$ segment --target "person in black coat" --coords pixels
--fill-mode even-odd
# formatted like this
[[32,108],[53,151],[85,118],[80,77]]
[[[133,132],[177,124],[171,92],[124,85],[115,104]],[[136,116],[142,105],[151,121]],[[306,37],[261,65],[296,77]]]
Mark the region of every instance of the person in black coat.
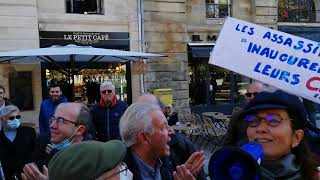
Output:
[[115,86],[110,82],[104,82],[100,87],[101,98],[99,103],[98,103],[93,107],[91,112],[92,116],[92,120],[94,127],[96,131],[96,140],[104,142],[106,142],[113,139],[120,139],[119,126],[120,117],[121,117],[125,110],[126,110],[127,106],[123,101],[117,99],[115,90]]
[[36,151],[37,140],[34,128],[21,126],[20,119],[21,121],[21,117],[19,114],[19,109],[13,105],[3,107],[0,111],[0,115],[2,127],[0,133],[0,159],[4,173],[5,179],[9,180],[14,179],[20,179],[20,174],[22,171],[23,165],[32,161],[34,158]]
[[[170,136],[171,138],[170,142],[168,143],[170,147],[170,159],[172,164],[172,168],[182,164],[188,163],[189,159],[193,157],[193,160],[204,153],[202,151],[198,152],[197,153],[194,144],[184,135],[178,132],[175,132],[174,134]],[[198,172],[196,178],[198,180],[206,180],[206,176],[204,171],[202,167]]]
[[170,126],[175,125],[178,121],[178,115],[177,113],[173,111],[173,107],[172,104],[165,104],[163,108],[163,110],[164,114],[167,119],[169,127]]

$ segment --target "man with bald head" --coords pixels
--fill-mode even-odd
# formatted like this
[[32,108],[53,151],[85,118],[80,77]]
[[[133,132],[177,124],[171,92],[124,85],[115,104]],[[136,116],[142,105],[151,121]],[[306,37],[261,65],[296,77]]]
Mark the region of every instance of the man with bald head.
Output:
[[[54,114],[50,119],[51,143],[47,146],[46,153],[43,153],[40,160],[35,163],[26,164],[22,171],[24,172],[22,175],[23,179],[36,179],[40,176],[46,176],[46,166],[55,153],[59,151],[68,148],[72,144],[80,142],[87,136],[87,129],[90,124],[91,116],[89,108],[83,104],[79,103],[62,103],[58,105]],[[44,168],[44,174],[37,168]]]

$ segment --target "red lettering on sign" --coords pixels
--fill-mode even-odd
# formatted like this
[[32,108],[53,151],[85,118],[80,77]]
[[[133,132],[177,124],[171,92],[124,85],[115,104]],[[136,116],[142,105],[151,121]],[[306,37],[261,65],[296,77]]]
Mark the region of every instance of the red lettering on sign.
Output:
[[318,91],[319,89],[320,88],[312,87],[311,83],[315,81],[320,81],[320,77],[313,77],[309,79],[306,84],[306,88],[312,91]]

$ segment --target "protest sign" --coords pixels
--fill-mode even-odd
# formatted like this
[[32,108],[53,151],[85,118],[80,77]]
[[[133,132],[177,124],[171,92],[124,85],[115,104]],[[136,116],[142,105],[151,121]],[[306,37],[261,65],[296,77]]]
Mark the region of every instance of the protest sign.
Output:
[[320,103],[320,43],[309,40],[271,29],[251,23],[229,17],[226,20],[211,54],[209,63],[222,67],[241,74],[258,80],[315,102]]

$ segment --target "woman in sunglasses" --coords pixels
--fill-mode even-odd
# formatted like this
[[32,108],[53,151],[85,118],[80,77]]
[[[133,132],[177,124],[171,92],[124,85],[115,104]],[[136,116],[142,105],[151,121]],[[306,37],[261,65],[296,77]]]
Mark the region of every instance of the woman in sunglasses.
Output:
[[165,104],[163,108],[163,110],[164,114],[167,119],[169,127],[170,126],[175,125],[177,123],[178,119],[178,115],[177,113],[173,111],[173,107],[172,104]]
[[30,127],[25,127],[21,125],[21,116],[17,107],[13,105],[8,105],[10,106],[6,106],[0,110],[0,118],[2,127],[0,133],[0,159],[5,178],[6,179],[20,179],[20,174],[22,171],[23,165],[28,163],[32,161],[34,156],[36,144],[36,134],[34,129]]
[[305,141],[305,132],[307,121],[307,115],[303,105],[298,97],[279,90],[273,93],[265,92],[258,93],[255,98],[245,107],[243,113],[239,116],[247,121],[247,135],[249,141],[258,143],[263,146],[264,154],[264,159],[261,165],[261,172],[263,179],[281,179],[285,180],[306,179],[320,179],[320,174],[319,170],[320,162],[319,158],[311,152]]

